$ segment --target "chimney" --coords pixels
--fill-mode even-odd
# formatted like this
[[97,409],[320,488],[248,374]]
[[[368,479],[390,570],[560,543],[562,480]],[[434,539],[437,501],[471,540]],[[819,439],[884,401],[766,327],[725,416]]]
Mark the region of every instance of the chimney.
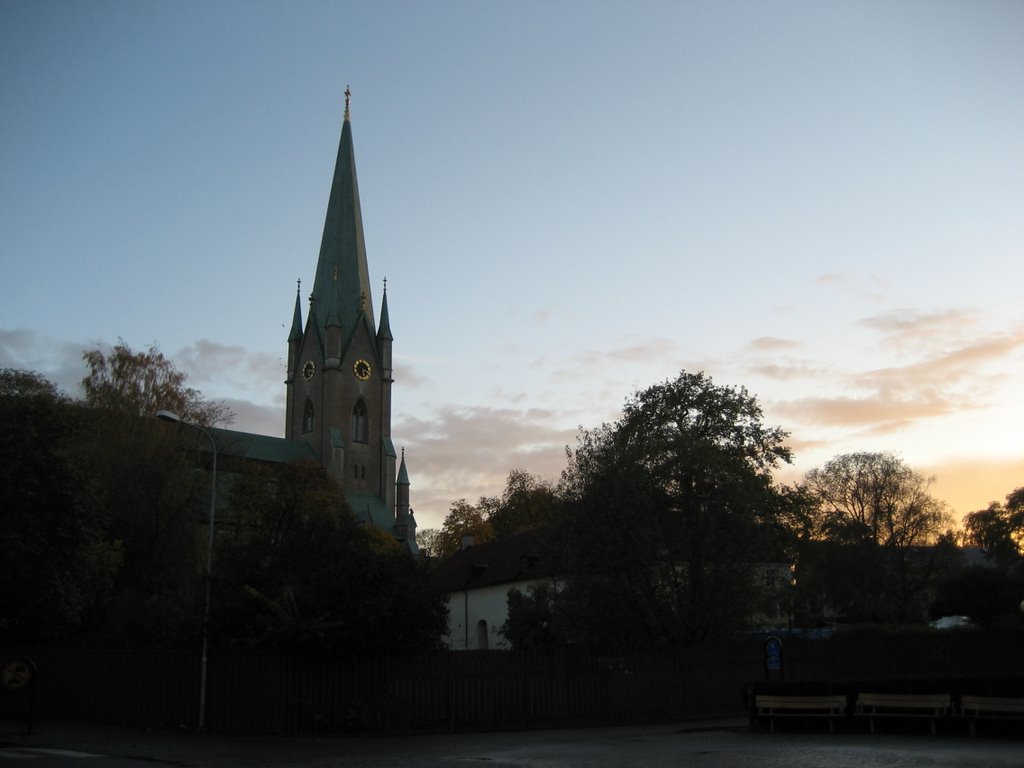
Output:
[[475,542],[474,536],[471,534],[464,534],[461,538],[461,550],[465,550],[473,546]]

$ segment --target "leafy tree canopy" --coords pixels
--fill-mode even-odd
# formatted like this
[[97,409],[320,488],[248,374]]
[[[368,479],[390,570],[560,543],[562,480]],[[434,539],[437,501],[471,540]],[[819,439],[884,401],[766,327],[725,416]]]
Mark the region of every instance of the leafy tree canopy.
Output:
[[427,552],[431,558],[443,560],[460,550],[464,537],[471,537],[476,544],[554,523],[562,517],[562,504],[556,488],[540,477],[521,469],[515,469],[509,473],[502,496],[482,496],[474,506],[462,498],[452,504],[440,530],[428,529],[418,532],[417,538],[421,551]]
[[837,456],[820,468],[811,470],[805,477],[805,488],[817,504],[813,527],[814,537],[842,543],[872,542],[886,547],[908,547],[934,543],[951,524],[951,518],[942,502],[929,494],[929,489],[934,480],[918,473],[893,454],[861,452]]
[[1017,563],[1024,554],[1024,487],[1015,490],[1007,496],[1005,504],[992,502],[987,509],[968,513],[964,519],[963,541],[966,545],[984,548],[989,556],[1005,564],[1010,565]]
[[241,644],[311,652],[365,652],[436,647],[443,630],[444,608],[439,598],[430,592],[424,570],[391,539],[357,524],[338,484],[319,463],[302,461],[270,467],[249,467],[231,487],[229,517],[220,525],[214,574],[217,587],[213,620],[222,639]]
[[[628,400],[619,422],[581,433],[576,451],[570,453],[560,489],[571,505],[570,564],[576,605],[593,607],[575,619],[575,624],[600,643],[647,643],[704,641],[741,627],[760,596],[753,581],[753,563],[778,557],[782,550],[774,522],[784,504],[772,478],[772,469],[791,459],[784,430],[764,425],[759,404],[745,389],[716,386],[706,374],[682,372],[677,378],[641,391]],[[637,628],[631,638],[620,635],[625,627]],[[602,636],[602,628],[619,634]],[[601,619],[614,616],[615,625]]]
[[840,455],[808,473],[799,491],[809,500],[797,570],[796,608],[803,621],[838,620],[848,623],[904,623],[924,621],[930,597],[938,583],[958,567],[959,559],[946,532],[952,521],[943,503],[928,493],[933,480],[925,477],[891,453],[865,452]]
[[86,462],[92,448],[90,422],[85,411],[58,394],[55,386],[38,374],[5,368],[0,371],[0,627],[23,639],[54,639],[78,631],[88,625],[97,604],[110,587],[122,560],[122,546],[107,535],[109,516],[103,489],[88,470]]
[[[444,560],[460,550],[466,537],[471,537],[475,545],[494,539],[494,530],[483,507],[488,499],[482,498],[480,505],[472,505],[464,499],[460,499],[452,504],[440,530],[427,530],[423,539],[430,556],[439,560]],[[416,539],[420,540],[419,532]]]
[[[17,640],[92,641],[177,645],[194,643],[203,623],[209,474],[196,471],[194,443],[152,417],[157,409],[173,410],[191,423],[210,424],[227,414],[221,406],[208,404],[156,349],[136,355],[121,342],[109,356],[95,349],[85,355],[92,371],[85,381],[86,403],[70,401],[42,376],[24,371],[0,370],[0,635]],[[356,524],[340,490],[319,463],[268,467],[245,466],[241,474],[222,466],[219,485],[231,508],[218,507],[212,586],[216,592],[211,615],[214,640],[299,650],[379,651],[436,646],[443,631],[444,605],[430,590],[423,568],[389,537]]]
[[184,420],[203,426],[227,425],[233,421],[233,415],[225,405],[205,400],[200,392],[186,385],[187,375],[177,369],[154,345],[143,352],[135,352],[121,339],[108,353],[98,348],[85,351],[83,357],[90,371],[81,382],[86,402],[89,406],[127,415],[148,417],[160,410],[172,411]]
[[561,504],[555,488],[542,478],[521,469],[515,469],[509,473],[506,483],[506,487],[500,499],[481,499],[481,504],[487,511],[487,519],[498,538],[548,525],[559,519],[561,514]]

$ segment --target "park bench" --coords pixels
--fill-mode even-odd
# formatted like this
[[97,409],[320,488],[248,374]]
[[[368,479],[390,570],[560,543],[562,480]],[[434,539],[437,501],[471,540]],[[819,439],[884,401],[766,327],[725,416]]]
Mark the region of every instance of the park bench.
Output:
[[834,719],[844,717],[847,709],[847,699],[845,695],[778,695],[758,694],[755,699],[757,719],[768,719],[770,731],[774,733],[775,717],[827,717],[830,732],[834,732]]
[[875,717],[893,717],[928,718],[932,735],[936,734],[936,724],[938,719],[951,713],[952,697],[948,694],[863,693],[859,693],[857,698],[855,708],[855,716],[868,716],[870,731],[875,732]]
[[1019,719],[1024,720],[1024,698],[1018,698],[996,697],[964,694],[961,698],[959,711],[960,715],[969,719],[970,733],[972,737],[976,735],[976,720],[984,718],[1010,720]]

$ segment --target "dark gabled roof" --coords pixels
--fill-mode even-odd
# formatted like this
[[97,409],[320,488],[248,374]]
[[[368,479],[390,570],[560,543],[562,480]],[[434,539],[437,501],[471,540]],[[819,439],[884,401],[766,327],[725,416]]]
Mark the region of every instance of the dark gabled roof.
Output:
[[477,588],[555,576],[558,570],[561,539],[556,528],[546,527],[526,531],[466,548],[454,554],[431,571],[430,582],[434,591],[443,594]]
[[[218,452],[247,460],[281,463],[295,460],[308,459],[320,463],[312,447],[302,441],[210,427],[209,431],[216,441]],[[200,441],[200,448],[205,449],[206,445]]]

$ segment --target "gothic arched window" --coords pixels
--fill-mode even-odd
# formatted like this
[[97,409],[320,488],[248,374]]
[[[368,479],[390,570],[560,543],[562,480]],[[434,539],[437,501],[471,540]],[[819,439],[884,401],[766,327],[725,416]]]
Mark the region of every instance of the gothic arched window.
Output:
[[355,442],[368,443],[368,420],[366,404],[364,400],[361,399],[356,402],[352,412],[352,438]]
[[314,421],[314,409],[311,400],[307,399],[305,403],[303,416],[302,427],[303,434],[313,431]]

